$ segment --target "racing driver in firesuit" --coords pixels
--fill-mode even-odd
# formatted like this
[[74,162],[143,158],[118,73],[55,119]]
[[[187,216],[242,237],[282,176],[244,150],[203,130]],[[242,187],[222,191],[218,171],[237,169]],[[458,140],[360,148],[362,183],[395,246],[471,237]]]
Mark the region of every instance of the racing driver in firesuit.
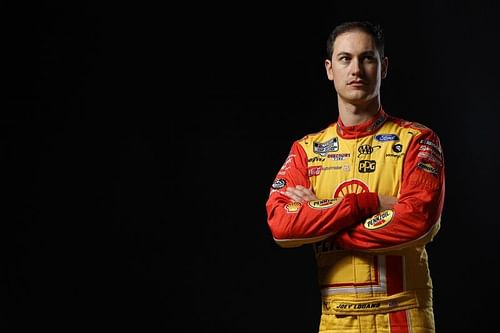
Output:
[[275,242],[282,247],[287,248],[311,244],[315,252],[322,303],[319,333],[357,332],[369,333],[428,333],[435,332],[431,281],[426,246],[439,231],[445,191],[444,161],[440,140],[434,131],[419,123],[405,120],[386,113],[381,103],[380,92],[381,81],[387,76],[388,59],[384,54],[384,36],[380,26],[367,22],[344,22],[335,28],[329,36],[327,44],[326,74],[336,90],[338,103],[338,119],[317,133],[308,134],[292,143],[289,153],[273,183],[266,203],[267,221]]

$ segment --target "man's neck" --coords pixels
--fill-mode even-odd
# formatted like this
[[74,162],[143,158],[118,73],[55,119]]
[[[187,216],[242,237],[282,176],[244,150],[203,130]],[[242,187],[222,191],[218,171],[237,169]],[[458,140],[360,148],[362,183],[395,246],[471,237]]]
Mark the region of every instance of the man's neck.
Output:
[[344,126],[353,126],[358,125],[365,122],[373,117],[379,110],[381,105],[380,106],[380,101],[376,100],[376,99],[366,104],[360,105],[355,105],[339,101],[338,105],[339,115],[342,122]]

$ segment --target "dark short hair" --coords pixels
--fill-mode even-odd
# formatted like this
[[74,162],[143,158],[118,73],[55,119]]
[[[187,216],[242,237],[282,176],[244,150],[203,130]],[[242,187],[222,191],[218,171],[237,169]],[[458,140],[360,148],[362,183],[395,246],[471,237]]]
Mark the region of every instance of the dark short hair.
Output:
[[333,45],[338,36],[346,32],[353,31],[357,30],[362,31],[372,36],[381,59],[384,58],[384,33],[382,28],[380,25],[372,23],[368,21],[352,21],[348,22],[345,22],[336,26],[330,34],[327,40],[326,48],[327,54],[328,59],[331,59],[333,54]]

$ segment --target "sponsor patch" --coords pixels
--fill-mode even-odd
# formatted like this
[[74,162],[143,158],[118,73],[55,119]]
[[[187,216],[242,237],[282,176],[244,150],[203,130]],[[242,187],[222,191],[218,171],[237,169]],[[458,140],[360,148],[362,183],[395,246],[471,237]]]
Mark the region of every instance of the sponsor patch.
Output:
[[361,173],[371,173],[375,171],[376,169],[376,161],[374,160],[361,160],[358,165],[358,171]]
[[369,230],[373,230],[381,228],[387,225],[392,219],[394,214],[392,210],[386,210],[384,211],[379,213],[375,215],[370,218],[365,220],[364,227]]
[[318,176],[321,172],[322,168],[322,166],[313,166],[308,168],[308,176],[310,177],[314,176]]
[[339,200],[338,198],[335,198],[331,199],[325,199],[309,201],[308,204],[311,208],[316,209],[326,209],[334,206]]
[[375,139],[380,142],[394,141],[398,141],[400,140],[398,136],[399,135],[393,134],[379,134],[375,136]]
[[335,161],[339,161],[344,160],[350,158],[351,154],[349,153],[332,153],[327,155],[328,158]]
[[334,152],[339,150],[339,146],[338,139],[339,138],[335,137],[326,142],[314,142],[313,145],[313,152],[320,155],[320,156],[324,156],[328,153],[330,152]]
[[339,303],[336,307],[336,309],[368,309],[379,308],[381,304],[378,302],[376,303],[361,303],[357,304],[347,303]]
[[359,158],[360,157],[363,155],[369,155],[381,148],[381,145],[372,146],[367,144],[366,145],[362,145],[358,147],[358,153],[359,153],[357,157]]
[[297,202],[293,202],[285,205],[284,207],[288,214],[289,213],[295,213],[299,210],[302,205],[301,203]]
[[437,168],[431,165],[430,163],[421,162],[417,164],[417,167],[421,169],[426,172],[430,173],[434,175],[438,175],[440,170]]
[[432,155],[432,156],[440,161],[442,161],[442,154],[434,148],[426,145],[421,145],[419,148],[420,153],[419,154],[418,156],[422,156],[420,154],[427,154]]
[[441,166],[444,164],[440,161],[442,160],[436,159],[434,155],[427,152],[419,152],[417,156],[423,159],[426,159],[437,164],[437,165]]
[[404,156],[403,149],[403,145],[399,143],[395,144],[394,144],[391,149],[393,153],[387,153],[386,152],[385,157],[394,158],[399,158],[403,156]]
[[399,144],[394,144],[392,147],[392,151],[396,153],[401,153],[403,151],[403,147],[402,144],[398,143]]
[[276,179],[273,183],[271,187],[272,187],[272,189],[278,190],[284,188],[286,185],[286,180],[281,178],[280,179]]
[[316,156],[312,158],[309,158],[308,161],[309,163],[320,162],[324,162],[325,160],[325,158],[321,158],[321,157]]
[[419,143],[422,143],[420,144],[432,147],[437,150],[440,154],[442,153],[442,149],[441,149],[440,145],[432,141],[428,140],[420,140]]
[[344,168],[341,166],[336,165],[334,166],[322,166],[321,170],[323,171],[334,170],[334,171],[337,170],[341,170]]
[[334,198],[343,197],[347,194],[350,193],[357,193],[368,192],[369,190],[368,185],[366,184],[362,181],[358,179],[351,179],[345,181],[337,186],[336,190],[334,192],[333,196]]

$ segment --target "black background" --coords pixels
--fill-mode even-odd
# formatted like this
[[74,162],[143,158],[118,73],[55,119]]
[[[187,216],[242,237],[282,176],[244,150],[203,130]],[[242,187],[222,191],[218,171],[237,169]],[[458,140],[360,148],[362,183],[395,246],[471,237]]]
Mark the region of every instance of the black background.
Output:
[[292,141],[322,128],[337,118],[335,94],[323,68],[325,41],[333,26],[348,19],[370,19],[385,26],[389,74],[382,84],[382,101],[387,113],[426,124],[440,134],[447,165],[447,192],[441,231],[428,247],[433,283],[437,332],[479,332],[491,327],[496,313],[495,298],[499,288],[493,272],[497,262],[497,143],[498,101],[497,9],[494,1],[394,3],[372,2],[306,4],[241,2],[177,5],[42,1],[35,3],[3,2],[1,11],[4,94],[0,125],[2,215],[0,235],[1,252],[0,331],[9,332],[42,329],[65,331],[100,328],[120,330],[186,332],[314,332],[318,327],[320,306],[314,259],[311,248],[281,249],[273,241],[266,224],[265,205],[269,187],[287,155]]

